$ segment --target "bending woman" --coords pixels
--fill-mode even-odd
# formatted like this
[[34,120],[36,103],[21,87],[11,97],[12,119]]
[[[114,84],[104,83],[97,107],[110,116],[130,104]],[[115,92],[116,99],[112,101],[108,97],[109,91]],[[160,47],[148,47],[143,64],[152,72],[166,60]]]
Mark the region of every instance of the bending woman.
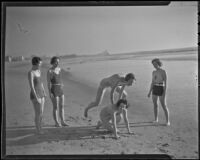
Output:
[[[47,72],[47,81],[48,85],[49,95],[52,101],[53,107],[53,117],[55,122],[55,126],[58,127],[63,126],[67,126],[69,125],[65,122],[64,113],[64,99],[63,86],[61,74],[62,74],[62,70],[59,66],[59,60],[61,60],[57,57],[52,57],[51,62],[50,62],[52,66]],[[58,109],[59,111],[59,116],[61,121],[61,125],[58,119]]]
[[167,76],[166,71],[161,68],[162,64],[162,63],[159,59],[155,58],[157,59],[153,59],[152,62],[153,65],[156,70],[152,72],[152,81],[148,95],[149,98],[152,92],[152,98],[154,106],[154,112],[155,120],[154,122],[158,123],[158,97],[160,101],[160,102],[165,114],[166,120],[166,125],[170,126],[169,116],[169,112],[166,103],[166,98],[167,80]]
[[45,99],[46,95],[43,84],[41,78],[41,74],[40,67],[42,63],[42,60],[38,57],[33,57],[32,60],[32,68],[28,73],[28,77],[29,83],[31,90],[30,94],[30,98],[33,104],[35,113],[35,121],[36,131],[38,134],[42,134],[44,133],[42,130],[42,124],[43,114]]
[[85,110],[84,112],[84,116],[87,117],[88,115],[88,110],[99,105],[101,102],[106,89],[110,87],[111,88],[110,97],[111,103],[114,104],[114,93],[115,91],[119,93],[119,99],[126,99],[127,95],[127,94],[124,89],[126,85],[127,86],[131,86],[132,85],[134,80],[136,80],[134,74],[132,73],[128,73],[125,77],[123,76],[118,75],[120,74],[115,74],[109,77],[102,79],[98,88],[96,98],[94,102],[91,102]]

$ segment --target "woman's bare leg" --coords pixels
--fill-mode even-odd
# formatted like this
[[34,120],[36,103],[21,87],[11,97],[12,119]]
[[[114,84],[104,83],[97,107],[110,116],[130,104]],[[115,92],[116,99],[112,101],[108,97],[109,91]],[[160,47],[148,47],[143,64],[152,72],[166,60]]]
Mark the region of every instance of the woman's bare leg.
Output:
[[58,97],[54,97],[52,100],[53,106],[53,117],[55,122],[55,126],[57,127],[61,126],[58,120],[58,108],[59,104],[58,101],[59,103],[59,98]]
[[168,125],[170,125],[169,116],[169,111],[166,105],[166,103],[165,96],[160,96],[159,98],[160,102],[165,114],[166,120],[166,125],[170,126]]
[[43,118],[43,114],[45,101],[45,100],[44,96],[41,100],[40,111],[40,117],[39,115],[40,119],[40,123],[39,127],[40,125],[40,129],[41,131],[42,127],[43,122],[42,124]]
[[33,105],[35,113],[35,119],[34,120],[37,133],[40,131],[39,122],[39,104],[36,100],[32,100]]
[[154,95],[152,95],[152,98],[154,106],[154,111],[155,121],[153,122],[158,122],[158,101],[157,103],[158,99],[158,96]]
[[35,100],[32,100],[33,106],[34,106],[35,114],[35,124],[37,133],[40,134],[42,133],[41,128],[42,130],[42,119],[43,115],[44,101],[44,97],[41,101],[41,103],[39,103]]
[[84,112],[84,116],[87,117],[88,115],[88,113],[89,109],[90,109],[99,105],[102,100],[105,90],[104,88],[100,87],[99,87],[97,92],[96,99],[95,101],[89,104],[87,108],[86,108]]
[[59,105],[60,109],[59,107],[59,113],[61,121],[62,126],[67,126],[69,125],[65,122],[65,118],[64,107],[64,98],[65,98],[63,94],[59,99]]

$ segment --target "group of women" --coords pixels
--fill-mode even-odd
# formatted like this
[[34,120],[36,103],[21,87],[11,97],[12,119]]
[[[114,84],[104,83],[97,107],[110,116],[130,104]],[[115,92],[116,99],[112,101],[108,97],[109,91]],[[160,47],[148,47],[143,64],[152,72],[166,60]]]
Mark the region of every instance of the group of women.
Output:
[[[49,93],[49,95],[53,105],[53,117],[55,122],[55,126],[58,127],[63,126],[67,126],[69,125],[65,122],[64,113],[64,98],[62,76],[62,70],[59,66],[59,60],[61,60],[57,57],[53,57],[50,62],[52,66],[47,72],[47,82]],[[30,94],[30,98],[33,104],[35,112],[35,118],[36,132],[39,134],[43,134],[42,127],[43,112],[44,108],[45,98],[47,95],[45,91],[41,76],[41,72],[40,68],[42,64],[42,61],[40,57],[33,57],[32,60],[32,68],[28,73],[28,78],[30,86],[31,91]],[[59,122],[58,117],[59,117],[61,122]]]
[[[109,77],[102,79],[98,88],[96,97],[95,101],[90,103],[85,109],[84,114],[85,117],[88,117],[88,111],[92,108],[98,106],[101,102],[106,89],[107,88],[111,88],[110,97],[111,104],[106,106],[101,110],[100,115],[100,119],[97,124],[97,129],[103,127],[115,134],[115,138],[119,138],[117,126],[123,116],[128,131],[131,135],[129,124],[127,113],[127,108],[129,107],[129,103],[127,101],[127,94],[125,90],[125,86],[131,86],[136,79],[133,73],[129,73],[124,76],[123,75],[115,74]],[[62,75],[62,70],[59,66],[60,57],[52,57],[50,63],[52,66],[48,69],[47,74],[47,84],[50,98],[52,102],[53,106],[53,116],[55,123],[55,127],[67,126],[69,125],[65,122],[64,105],[65,104],[64,97]],[[35,120],[36,132],[39,134],[45,134],[42,130],[42,121],[45,99],[47,95],[45,91],[43,83],[41,79],[41,69],[42,61],[40,57],[32,57],[32,68],[28,73],[28,77],[31,91],[30,94],[30,98],[33,104],[35,112]],[[161,68],[162,64],[159,59],[153,59],[152,63],[155,69],[152,74],[152,81],[148,95],[148,97],[152,96],[154,107],[155,123],[159,122],[158,121],[158,99],[159,99],[165,114],[166,118],[166,125],[170,125],[169,117],[169,113],[166,102],[167,76],[165,70]],[[114,98],[114,94],[116,91],[119,95],[118,99],[115,103]],[[61,120],[59,122],[58,116]]]

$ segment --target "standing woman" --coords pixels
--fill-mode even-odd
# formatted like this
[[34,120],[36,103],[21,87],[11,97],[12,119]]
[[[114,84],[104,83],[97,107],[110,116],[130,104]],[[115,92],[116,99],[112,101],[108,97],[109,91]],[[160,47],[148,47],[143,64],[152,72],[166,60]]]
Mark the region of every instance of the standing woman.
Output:
[[[55,126],[58,127],[63,126],[67,126],[69,125],[65,123],[64,112],[64,99],[63,86],[61,74],[62,74],[62,70],[59,66],[59,57],[52,57],[50,64],[53,66],[47,71],[47,81],[48,85],[49,95],[52,101],[53,105],[53,117],[55,121]],[[58,109],[59,111],[59,116],[61,121],[61,125],[58,119]]]
[[166,105],[166,98],[167,80],[167,76],[166,71],[161,68],[162,64],[163,63],[159,60],[161,59],[155,58],[157,59],[153,59],[152,62],[153,65],[156,70],[152,72],[152,81],[148,95],[149,98],[152,92],[152,98],[154,106],[154,112],[155,120],[154,122],[158,123],[158,104],[157,102],[159,97],[160,102],[165,114],[166,120],[166,125],[169,126],[170,124],[169,117],[169,113],[168,109]]
[[42,134],[44,133],[42,130],[42,122],[44,106],[46,94],[44,88],[41,78],[41,74],[40,67],[42,63],[42,60],[38,57],[33,57],[32,60],[32,68],[28,73],[28,77],[29,83],[31,90],[30,94],[30,98],[33,104],[35,112],[35,119],[36,131],[38,134]]

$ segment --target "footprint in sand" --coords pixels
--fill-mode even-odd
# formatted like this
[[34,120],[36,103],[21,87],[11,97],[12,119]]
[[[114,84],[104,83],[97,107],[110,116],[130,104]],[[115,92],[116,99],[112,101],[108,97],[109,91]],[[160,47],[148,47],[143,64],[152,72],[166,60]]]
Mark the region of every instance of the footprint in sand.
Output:
[[170,145],[167,143],[161,145],[164,147],[168,147]]
[[75,118],[71,116],[67,117],[70,118],[66,120],[70,121],[74,121],[77,122],[78,121],[76,116],[76,118]]
[[158,149],[163,153],[168,153],[168,151],[164,149],[160,148]]
[[16,121],[12,124],[17,125],[18,125],[18,121],[17,123]]
[[87,118],[83,117],[81,117],[82,120],[87,121]]
[[129,135],[119,135],[122,137],[129,137]]
[[124,153],[125,155],[125,151],[121,151],[122,156]]
[[85,145],[81,143],[80,146],[83,147]]

